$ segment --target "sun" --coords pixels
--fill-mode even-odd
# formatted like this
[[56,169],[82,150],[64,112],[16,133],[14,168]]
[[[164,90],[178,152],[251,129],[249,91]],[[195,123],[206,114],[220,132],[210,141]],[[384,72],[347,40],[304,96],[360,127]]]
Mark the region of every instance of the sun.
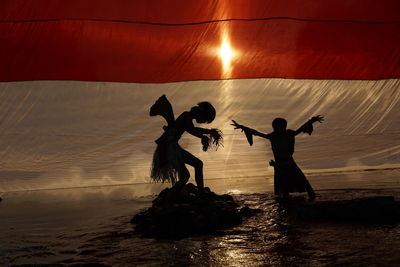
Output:
[[210,55],[219,59],[221,68],[221,78],[226,79],[231,78],[234,66],[237,62],[241,53],[237,50],[232,42],[231,37],[227,28],[226,27],[221,30],[219,41],[221,41],[216,46],[210,47]]
[[221,45],[219,52],[220,57],[221,57],[224,68],[225,69],[229,69],[231,64],[233,53],[233,51],[230,44],[227,40],[224,40]]

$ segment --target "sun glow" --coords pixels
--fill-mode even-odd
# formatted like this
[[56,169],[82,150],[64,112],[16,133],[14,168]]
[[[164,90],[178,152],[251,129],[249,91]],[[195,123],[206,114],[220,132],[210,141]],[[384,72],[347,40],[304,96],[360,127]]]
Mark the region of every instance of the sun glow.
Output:
[[237,57],[237,52],[232,48],[229,36],[226,32],[222,36],[221,40],[221,44],[217,52],[219,57],[220,57],[222,65],[222,78],[228,78],[231,76],[232,72],[232,63]]
[[233,51],[230,44],[227,40],[224,40],[219,51],[219,54],[222,60],[223,65],[224,69],[229,69],[231,64],[233,53]]
[[216,59],[220,62],[221,70],[220,78],[227,79],[232,78],[233,69],[238,62],[241,56],[241,52],[235,48],[235,43],[231,41],[231,36],[228,23],[224,23],[220,25],[219,39],[217,36],[216,38],[219,42],[214,45],[216,46],[211,46],[208,51],[209,55],[210,56]]

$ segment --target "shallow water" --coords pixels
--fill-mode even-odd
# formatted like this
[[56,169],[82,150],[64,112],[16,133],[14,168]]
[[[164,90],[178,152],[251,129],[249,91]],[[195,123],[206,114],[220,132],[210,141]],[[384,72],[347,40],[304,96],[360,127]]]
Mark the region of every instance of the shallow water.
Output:
[[[400,262],[400,225],[375,225],[371,224],[299,221],[291,216],[291,211],[274,200],[272,193],[243,193],[234,195],[235,199],[242,205],[263,209],[261,213],[247,219],[240,225],[213,235],[202,235],[180,240],[160,240],[140,238],[133,230],[133,226],[129,222],[132,216],[142,209],[150,206],[154,195],[137,196],[131,186],[114,187],[20,192],[8,194],[0,205],[2,216],[0,223],[0,264],[6,266],[16,264],[60,264],[65,265],[97,263],[113,266],[174,266],[178,265],[211,266],[331,266],[340,265],[359,266],[372,265],[394,266]],[[318,200],[334,200],[351,199],[365,196],[392,195],[400,200],[400,189],[339,189],[337,190],[317,190]],[[306,201],[303,195],[294,196],[294,202]]]

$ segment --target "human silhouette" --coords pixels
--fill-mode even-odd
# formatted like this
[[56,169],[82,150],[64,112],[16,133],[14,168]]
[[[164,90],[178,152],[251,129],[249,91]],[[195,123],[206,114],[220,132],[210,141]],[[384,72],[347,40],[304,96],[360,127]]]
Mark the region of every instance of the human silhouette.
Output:
[[287,121],[283,118],[275,118],[272,123],[273,132],[267,134],[259,132],[255,130],[239,124],[233,120],[231,125],[235,127],[235,129],[241,129],[245,134],[250,145],[253,145],[253,135],[268,139],[271,143],[272,150],[275,160],[270,160],[270,165],[274,167],[274,194],[281,196],[285,199],[289,198],[289,193],[294,192],[303,192],[307,191],[309,199],[311,200],[315,199],[315,194],[313,189],[303,173],[294,160],[293,157],[295,142],[295,136],[301,133],[307,133],[311,135],[313,128],[313,122],[321,122],[325,119],[319,115],[314,117],[313,117],[295,131],[294,130],[286,129],[287,125]]
[[152,105],[150,112],[150,116],[160,115],[166,119],[168,125],[163,127],[164,132],[156,141],[157,147],[154,153],[151,174],[151,178],[157,182],[171,182],[177,191],[181,190],[191,176],[185,164],[194,167],[196,184],[200,192],[204,192],[203,171],[203,162],[192,154],[180,147],[178,143],[183,133],[187,132],[196,137],[200,138],[203,146],[203,150],[207,151],[210,146],[217,148],[222,144],[222,132],[217,129],[207,129],[193,126],[193,119],[198,123],[210,123],[215,119],[216,113],[215,108],[208,102],[201,102],[189,110],[184,112],[175,120],[172,106],[164,94]]

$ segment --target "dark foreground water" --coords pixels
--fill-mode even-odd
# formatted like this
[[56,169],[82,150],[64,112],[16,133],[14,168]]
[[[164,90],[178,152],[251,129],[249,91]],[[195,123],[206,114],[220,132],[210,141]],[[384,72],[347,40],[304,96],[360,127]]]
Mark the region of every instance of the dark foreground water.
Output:
[[[235,197],[240,204],[262,209],[261,213],[244,221],[242,225],[223,231],[214,235],[203,235],[175,241],[165,240],[144,239],[137,236],[129,222],[133,214],[150,205],[154,196],[138,197],[132,198],[128,189],[116,188],[109,192],[107,198],[99,197],[100,193],[93,189],[78,198],[75,191],[61,190],[50,192],[38,192],[9,194],[0,204],[1,217],[0,254],[0,266],[24,264],[49,264],[53,265],[100,264],[115,266],[308,266],[400,266],[400,225],[383,225],[356,223],[318,222],[300,221],[292,217],[285,208],[274,199],[272,193],[254,194],[236,194]],[[387,189],[370,189],[348,190],[317,190],[318,200],[332,200],[353,199],[358,197],[382,195],[394,195],[399,201],[400,191]],[[302,196],[296,196],[293,201],[305,201]],[[19,194],[19,201],[13,200]]]

